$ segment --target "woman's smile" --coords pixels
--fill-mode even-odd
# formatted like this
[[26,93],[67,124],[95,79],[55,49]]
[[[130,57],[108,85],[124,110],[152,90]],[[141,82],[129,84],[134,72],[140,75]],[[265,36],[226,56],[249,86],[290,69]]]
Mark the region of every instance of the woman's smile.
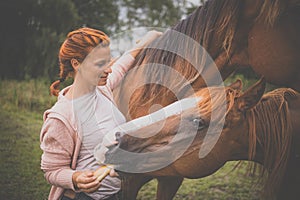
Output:
[[112,69],[110,68],[105,69],[101,74],[100,72],[99,78],[98,85],[105,85],[107,81],[109,75],[112,71]]

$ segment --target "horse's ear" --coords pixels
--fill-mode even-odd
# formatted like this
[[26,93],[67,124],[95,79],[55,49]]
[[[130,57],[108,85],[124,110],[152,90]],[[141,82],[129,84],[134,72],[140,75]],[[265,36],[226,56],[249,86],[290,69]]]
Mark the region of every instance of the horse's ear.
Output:
[[235,82],[231,83],[232,84],[228,86],[236,90],[242,90],[243,84],[241,79],[237,79]]
[[260,80],[248,89],[237,99],[238,107],[240,110],[244,111],[250,109],[256,105],[259,101],[264,93],[266,85],[266,82],[264,78],[261,78]]

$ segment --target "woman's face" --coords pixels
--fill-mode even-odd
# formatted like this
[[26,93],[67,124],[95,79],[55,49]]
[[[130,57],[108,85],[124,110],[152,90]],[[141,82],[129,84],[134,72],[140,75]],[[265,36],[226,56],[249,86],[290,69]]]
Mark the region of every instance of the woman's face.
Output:
[[80,68],[79,73],[81,77],[91,85],[96,86],[101,86],[106,85],[108,75],[111,73],[111,68],[109,67],[108,66],[111,60],[110,48],[108,47],[104,47],[98,46],[93,49],[84,60],[80,65],[79,70]]

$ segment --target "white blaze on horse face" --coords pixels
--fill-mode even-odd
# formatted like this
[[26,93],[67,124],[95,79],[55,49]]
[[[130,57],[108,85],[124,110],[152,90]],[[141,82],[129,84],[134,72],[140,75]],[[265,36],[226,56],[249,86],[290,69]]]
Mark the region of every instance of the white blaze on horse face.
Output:
[[[164,123],[166,119],[175,115],[179,115],[183,112],[187,110],[192,108],[196,108],[199,102],[202,98],[200,97],[193,97],[191,98],[186,98],[179,101],[173,103],[157,111],[145,116],[141,117],[119,126],[119,130],[126,134],[136,137],[141,138],[146,138],[151,137],[158,133],[164,127]],[[136,135],[134,132],[147,126],[153,125],[155,123],[159,124],[155,128],[148,132],[141,134]]]
[[[103,163],[105,160],[105,154],[108,150],[107,146],[108,147],[112,146],[116,144],[116,133],[120,132],[139,138],[146,138],[151,137],[159,133],[164,126],[164,123],[166,119],[175,115],[179,115],[185,111],[192,108],[197,108],[200,101],[201,101],[202,97],[192,97],[190,98],[186,98],[179,101],[173,103],[155,112],[145,116],[141,117],[120,125],[105,135],[101,144],[98,145],[95,149],[94,154],[98,162]],[[140,134],[133,134],[138,130],[140,130],[146,127],[154,124],[155,123],[160,124],[153,129],[152,129],[146,133]]]

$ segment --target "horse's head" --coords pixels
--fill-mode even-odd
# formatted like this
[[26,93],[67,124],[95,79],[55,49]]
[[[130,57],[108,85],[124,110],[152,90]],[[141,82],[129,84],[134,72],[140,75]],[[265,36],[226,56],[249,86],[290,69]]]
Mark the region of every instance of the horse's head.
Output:
[[[211,87],[202,89],[197,92],[194,97],[187,98],[172,104],[158,111],[151,114],[134,120],[122,125],[108,135],[106,143],[106,157],[101,159],[106,163],[114,164],[118,170],[134,173],[141,173],[152,171],[157,171],[171,165],[177,169],[174,171],[168,171],[169,175],[180,174],[186,176],[202,176],[202,173],[210,173],[223,165],[226,161],[230,160],[234,149],[241,146],[240,139],[241,135],[247,132],[247,121],[246,123],[244,112],[257,104],[263,94],[265,86],[264,81],[261,81],[248,90],[243,94],[241,94],[242,81],[237,81],[228,87]],[[195,165],[188,165],[183,163],[190,163],[192,158]],[[118,145],[108,142],[114,140],[118,141]],[[201,165],[206,169],[200,171]]]

